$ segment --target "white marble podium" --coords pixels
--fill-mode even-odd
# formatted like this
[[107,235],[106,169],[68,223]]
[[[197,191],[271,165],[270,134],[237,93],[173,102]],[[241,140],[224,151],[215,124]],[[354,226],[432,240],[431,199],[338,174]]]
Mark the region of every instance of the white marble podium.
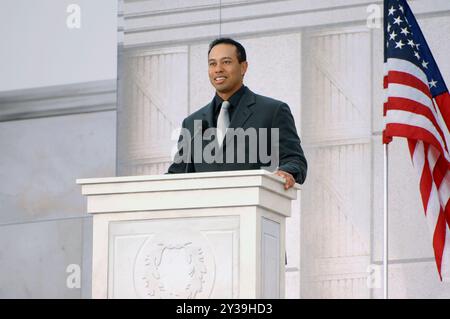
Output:
[[292,200],[296,199],[299,185],[286,191],[283,186],[283,179],[264,170],[220,172],[82,179],[76,180],[82,189],[82,194],[87,196],[87,212],[93,215],[93,249],[92,298],[284,298],[285,218],[290,216]]

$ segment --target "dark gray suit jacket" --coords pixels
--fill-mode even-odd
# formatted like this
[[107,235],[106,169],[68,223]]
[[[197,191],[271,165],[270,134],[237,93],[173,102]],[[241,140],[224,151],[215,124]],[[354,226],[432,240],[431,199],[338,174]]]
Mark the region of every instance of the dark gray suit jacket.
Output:
[[[262,96],[254,93],[245,87],[245,92],[241,98],[239,104],[236,108],[231,122],[228,128],[241,128],[245,130],[249,128],[267,128],[267,142],[269,153],[273,145],[271,142],[271,128],[279,128],[279,142],[278,169],[291,173],[298,183],[303,183],[306,177],[307,169],[307,162],[300,144],[300,140],[297,133],[293,117],[287,104],[268,97]],[[256,162],[251,163],[247,154],[245,163],[237,163],[236,158],[237,154],[236,149],[238,143],[233,143],[235,150],[234,154],[235,158],[234,163],[207,163],[203,161],[193,164],[193,160],[188,163],[172,163],[168,170],[168,173],[202,172],[259,169],[270,165],[262,162],[259,155]],[[188,129],[192,137],[190,153],[192,159],[195,150],[194,141],[194,133],[197,134],[201,133],[194,126],[194,120],[203,120],[203,124],[207,122],[209,127],[213,127],[214,101],[189,116],[183,122],[182,127]],[[227,132],[222,150],[225,160],[227,151],[226,148],[230,146],[230,137]],[[203,149],[210,141],[203,141],[202,145]],[[249,145],[245,145],[247,153]],[[180,147],[178,156],[181,156]],[[182,140],[180,135],[179,143]]]

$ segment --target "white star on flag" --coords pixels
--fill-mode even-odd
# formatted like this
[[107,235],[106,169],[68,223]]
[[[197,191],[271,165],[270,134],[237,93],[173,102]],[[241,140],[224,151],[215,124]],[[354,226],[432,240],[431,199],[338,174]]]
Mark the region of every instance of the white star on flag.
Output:
[[395,39],[397,35],[394,30],[390,35],[390,40],[395,40]]
[[389,10],[389,14],[387,15],[393,15],[395,11],[398,11],[392,6]]
[[405,28],[401,28],[402,31],[400,32],[406,36],[410,33],[407,28],[406,26]]
[[436,87],[437,81],[436,81],[432,79],[431,82],[429,82],[430,89],[432,87]]
[[403,21],[399,15],[398,17],[394,19],[394,24],[401,25],[399,24],[403,22]]
[[399,48],[402,49],[402,48],[405,44],[404,45],[401,39],[398,43],[397,41],[396,44],[395,48]]

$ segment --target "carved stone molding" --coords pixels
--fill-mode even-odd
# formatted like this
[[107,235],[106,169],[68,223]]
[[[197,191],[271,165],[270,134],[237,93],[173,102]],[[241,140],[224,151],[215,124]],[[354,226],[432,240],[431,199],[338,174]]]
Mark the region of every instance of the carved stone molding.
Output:
[[4,92],[0,92],[0,121],[5,121],[43,117],[93,112],[116,110],[116,94],[117,81],[114,79],[101,81],[56,86],[40,88],[36,88]]
[[[309,1],[287,0],[224,0],[220,2],[216,0],[194,0],[179,2],[179,1],[146,0],[125,2],[123,7],[124,47],[130,47],[150,45],[155,46],[163,46],[188,43],[207,40],[222,34],[234,36],[246,36],[264,33],[287,32],[307,27],[319,27],[329,25],[362,23],[368,18],[367,7],[371,4],[382,5],[382,1],[364,0],[343,0],[339,1],[323,0]],[[449,14],[450,4],[447,0],[434,0],[431,6],[428,1],[415,1],[410,4],[417,16]]]

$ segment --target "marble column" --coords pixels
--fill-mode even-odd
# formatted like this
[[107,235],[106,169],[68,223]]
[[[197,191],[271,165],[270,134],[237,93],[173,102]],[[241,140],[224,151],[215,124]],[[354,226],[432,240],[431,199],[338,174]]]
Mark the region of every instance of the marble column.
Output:
[[121,95],[118,116],[118,175],[135,175],[158,174],[165,172],[172,159],[171,151],[177,140],[176,129],[181,126],[181,122],[188,112],[188,52],[187,47],[177,47],[151,50],[139,49],[127,50],[122,52],[122,77],[119,81],[119,88]]
[[370,33],[364,26],[307,33],[304,46],[304,104],[302,121],[303,139],[308,142],[305,148],[310,164],[309,179],[302,198],[301,242],[302,264],[301,270],[302,284],[302,297],[318,298],[369,298],[370,292],[366,284],[367,268],[370,263],[371,167],[370,110],[370,81],[365,80],[370,74]]

